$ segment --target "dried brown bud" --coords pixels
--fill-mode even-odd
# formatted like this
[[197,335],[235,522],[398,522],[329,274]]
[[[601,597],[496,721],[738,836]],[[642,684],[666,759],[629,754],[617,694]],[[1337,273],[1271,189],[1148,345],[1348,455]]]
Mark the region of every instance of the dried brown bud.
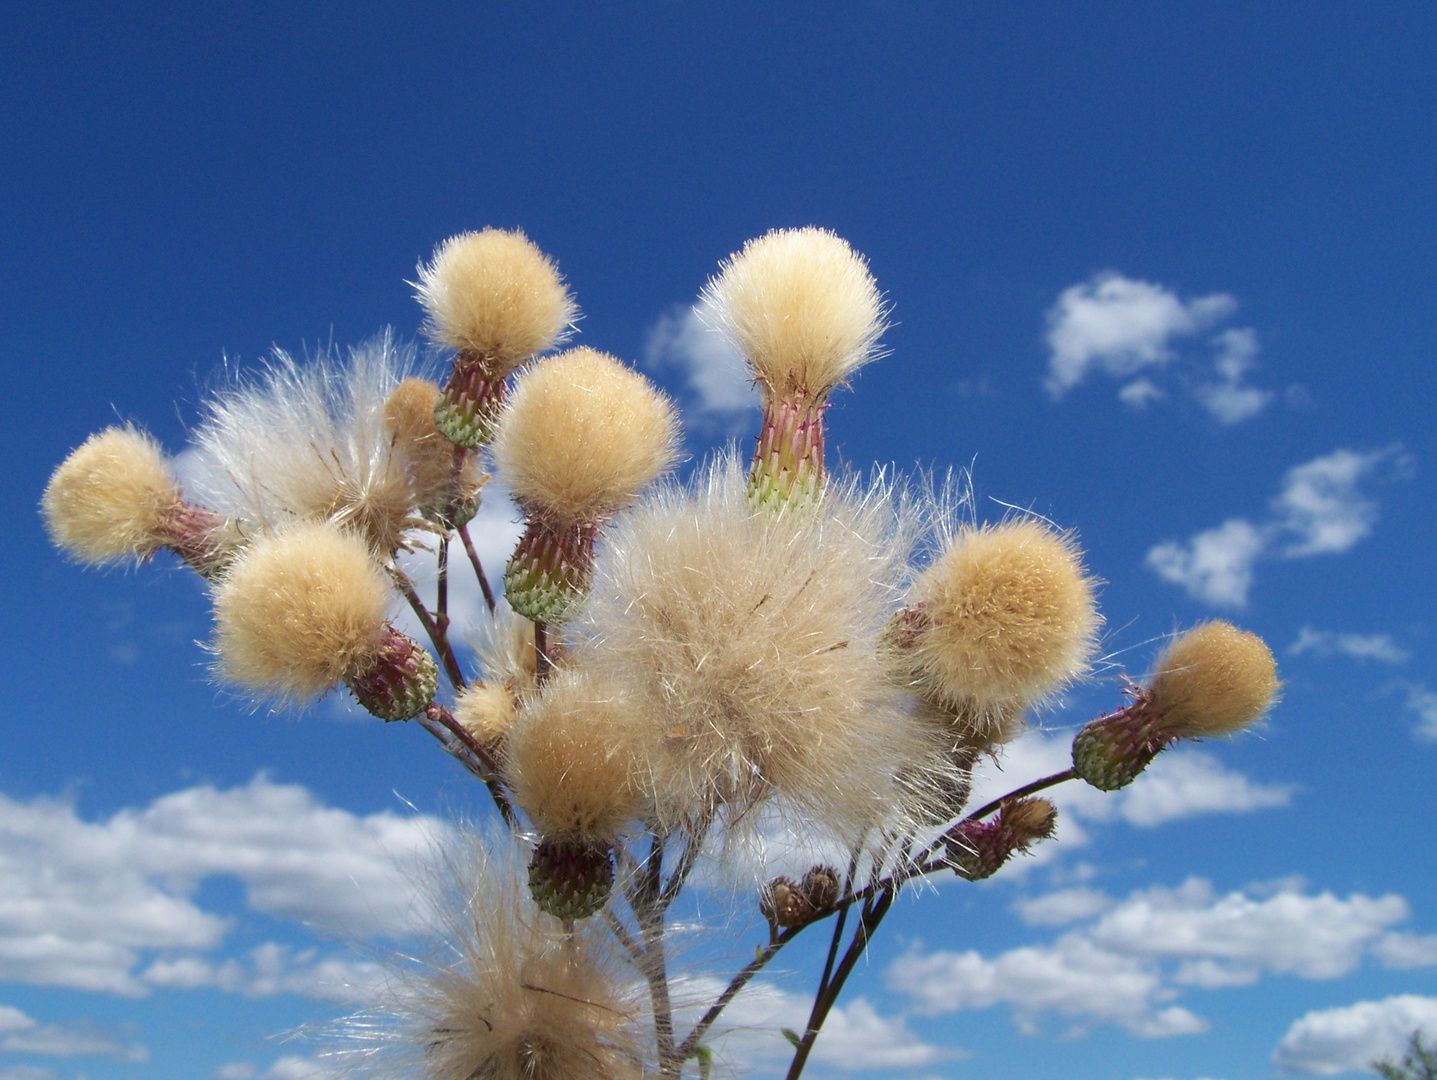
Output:
[[1009,800],[1003,804],[996,819],[991,822],[965,821],[954,827],[946,837],[948,857],[956,873],[970,880],[979,880],[992,876],[1014,853],[1026,851],[1033,843],[1051,836],[1056,826],[1057,810],[1050,801],[1040,798]]
[[760,911],[772,926],[788,928],[804,926],[831,909],[839,899],[841,881],[837,871],[827,866],[815,866],[806,873],[800,883],[785,876],[776,878],[765,886],[760,895]]

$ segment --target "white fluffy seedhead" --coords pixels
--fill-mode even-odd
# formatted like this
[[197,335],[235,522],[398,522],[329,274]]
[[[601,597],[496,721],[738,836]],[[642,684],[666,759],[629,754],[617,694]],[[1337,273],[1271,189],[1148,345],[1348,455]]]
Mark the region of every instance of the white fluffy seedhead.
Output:
[[951,709],[980,736],[1009,727],[1017,712],[1084,675],[1095,648],[1100,620],[1096,610],[1093,580],[1087,575],[1075,540],[1035,518],[1016,518],[997,525],[960,529],[951,544],[919,578],[911,595],[908,632],[903,632],[918,691]]
[[415,349],[395,343],[388,333],[350,351],[347,361],[329,352],[301,364],[280,350],[261,371],[218,390],[206,403],[184,462],[187,485],[205,505],[262,529],[274,529],[296,520],[328,520],[363,533],[377,552],[391,553],[404,542],[404,533],[424,524],[415,517],[416,497],[406,455],[398,451],[385,413],[386,401],[415,366]]
[[751,509],[742,466],[730,454],[703,471],[692,486],[667,485],[618,521],[599,552],[592,593],[576,630],[575,663],[596,665],[628,692],[656,737],[644,782],[663,824],[676,825],[726,807],[734,821],[774,794],[804,820],[852,839],[910,804],[901,790],[904,774],[933,775],[931,728],[914,721],[876,654],[880,635],[903,587],[909,537],[888,485],[833,481],[818,509],[779,513]]
[[1172,737],[1198,738],[1234,734],[1261,719],[1275,701],[1280,685],[1272,652],[1261,638],[1218,619],[1199,625],[1176,638],[1163,653],[1150,686],[1151,710],[1160,716],[1161,731]]
[[646,378],[605,353],[581,346],[530,367],[516,382],[500,421],[492,447],[496,470],[521,504],[553,525],[595,524],[613,515],[672,465],[678,451],[679,425],[672,402]]
[[817,400],[875,356],[881,335],[887,327],[885,304],[865,260],[833,232],[814,227],[773,231],[748,243],[730,258],[704,289],[702,312],[710,323],[730,337],[745,355],[761,385],[773,392],[799,391]]
[[638,1080],[654,1074],[646,1067],[642,1001],[644,984],[622,968],[607,941],[604,920],[584,920],[571,929],[537,909],[522,886],[523,871],[513,854],[491,855],[477,841],[454,857],[453,881],[440,901],[434,958],[392,973],[385,999],[375,1003],[374,1014],[349,1021],[349,1034],[360,1046],[352,1052],[354,1074],[374,1077],[415,1076],[430,1080]]
[[42,498],[42,514],[52,541],[70,556],[83,563],[97,565],[144,558],[154,553],[158,545],[158,532],[166,515],[178,509],[182,500],[162,449],[152,437],[132,426],[108,428],[96,434],[71,453],[53,473]]
[[553,262],[519,230],[487,229],[459,234],[439,244],[429,264],[419,264],[416,294],[428,315],[425,332],[438,343],[494,361],[500,375],[531,356],[554,347],[563,340],[579,312]]
[[641,743],[649,733],[625,691],[596,672],[582,668],[560,668],[519,710],[508,733],[503,772],[517,804],[546,838],[611,843],[638,814],[641,798],[635,775],[645,759]]
[[215,628],[213,648],[218,658],[218,673],[225,679],[258,695],[301,701],[324,694],[345,677],[363,670],[379,653],[392,596],[387,578],[376,564],[364,539],[326,523],[299,523],[256,540],[236,558],[216,584],[214,596]]

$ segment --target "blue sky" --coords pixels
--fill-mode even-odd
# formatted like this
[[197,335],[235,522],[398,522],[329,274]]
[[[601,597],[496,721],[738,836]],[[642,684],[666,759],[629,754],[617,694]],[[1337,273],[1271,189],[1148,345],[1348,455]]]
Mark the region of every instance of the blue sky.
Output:
[[[1437,216],[1437,15],[1429,5],[1022,4],[989,11],[917,4],[428,5],[399,12],[359,4],[212,10],[18,3],[0,15],[0,313],[7,331],[3,447],[6,752],[0,759],[0,1079],[321,1077],[310,1046],[269,1037],[341,1011],[326,988],[414,919],[404,866],[450,818],[484,813],[481,793],[417,731],[355,718],[335,701],[299,718],[252,712],[207,681],[207,603],[195,579],[166,565],[107,575],[79,571],[48,548],[35,508],[48,473],[72,447],[117,417],[140,422],[175,451],[222,362],[418,329],[407,279],[437,241],[464,228],[521,226],[560,263],[584,312],[580,340],[646,366],[686,403],[693,454],[754,428],[738,386],[696,372],[713,343],[694,334],[684,312],[721,258],[771,227],[821,224],[864,251],[894,310],[888,358],[866,370],[830,413],[833,447],[845,462],[971,468],[982,514],[1021,505],[1078,530],[1103,587],[1108,652],[1140,673],[1164,632],[1219,613],[1269,639],[1286,681],[1285,699],[1258,737],[1171,754],[1125,796],[1066,796],[1061,842],[983,888],[945,884],[889,921],[814,1063],[823,1075],[1221,1079],[1345,1073],[1421,1022],[1437,1034],[1437,882],[1430,864],[1437,744],[1437,645],[1432,568]],[[1015,783],[1062,759],[1065,730],[1117,701],[1110,679],[1077,692],[1004,760]],[[781,1011],[806,992],[801,955],[754,1013]],[[772,1045],[739,1033],[727,1053],[754,1073],[776,1060]],[[498,505],[482,517],[495,561],[512,526]]]

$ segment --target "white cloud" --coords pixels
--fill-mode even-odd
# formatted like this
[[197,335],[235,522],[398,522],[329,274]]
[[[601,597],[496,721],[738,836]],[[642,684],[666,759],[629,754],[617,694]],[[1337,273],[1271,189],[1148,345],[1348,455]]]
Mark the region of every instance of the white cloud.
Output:
[[1097,369],[1115,378],[1127,378],[1147,368],[1160,367],[1172,359],[1172,339],[1197,333],[1231,314],[1237,308],[1234,298],[1222,293],[1184,301],[1165,287],[1105,270],[1084,283],[1066,288],[1047,314],[1047,338],[1051,353],[1046,387],[1056,399],[1083,381],[1091,370]]
[[1149,404],[1166,398],[1167,394],[1150,379],[1145,377],[1141,377],[1126,384],[1119,390],[1118,396],[1122,402],[1132,408],[1140,410],[1146,408]]
[[1406,694],[1405,706],[1407,710],[1415,714],[1418,720],[1414,733],[1417,737],[1426,741],[1437,741],[1437,691],[1430,690],[1422,683],[1405,683],[1398,685]]
[[1217,606],[1241,607],[1246,604],[1253,579],[1253,566],[1263,552],[1267,542],[1263,531],[1243,519],[1230,519],[1221,526],[1198,533],[1185,543],[1166,541],[1152,548],[1146,558],[1146,565],[1165,581],[1182,586],[1192,598]]
[[192,898],[201,880],[212,875],[233,875],[244,884],[251,909],[362,936],[405,932],[423,924],[426,914],[416,900],[411,878],[448,826],[432,818],[382,813],[362,817],[322,805],[301,786],[276,784],[261,775],[245,786],[224,790],[202,785],[159,798],[143,809],[122,811],[103,821],[84,821],[69,802],[43,798],[22,802],[0,796],[0,979],[130,995],[145,994],[150,984],[135,973],[148,960],[158,959],[176,971],[223,944],[231,920],[198,907]]
[[[910,1030],[903,1018],[882,1016],[866,998],[858,996],[832,1009],[812,1050],[812,1061],[848,1072],[876,1069],[917,1069],[965,1055],[960,1051],[927,1043]],[[753,982],[729,1005],[707,1041],[720,1059],[742,1075],[785,1067],[792,1055],[792,1046],[782,1034],[782,1029],[803,1031],[812,1005],[811,999],[781,988],[770,982]],[[679,993],[692,1000],[713,1001],[723,989],[723,982],[703,975],[682,985]],[[703,1010],[683,1010],[684,1019],[691,1023]]]
[[924,953],[916,949],[895,961],[887,973],[888,986],[911,997],[917,1010],[932,1015],[1007,1004],[1019,1028],[1033,1030],[1044,1013],[1054,1013],[1082,1023],[1111,1023],[1147,1038],[1205,1031],[1206,1022],[1175,1001],[1187,985],[1209,989],[1254,983],[1265,975],[1292,975],[1309,979],[1332,979],[1353,971],[1368,956],[1387,962],[1394,943],[1393,926],[1409,917],[1408,905],[1400,896],[1309,894],[1293,881],[1217,895],[1208,882],[1194,878],[1175,888],[1159,887],[1136,891],[1120,902],[1096,903],[1105,898],[1073,890],[1025,902],[1020,909],[1054,921],[1084,922],[1077,910],[1085,904],[1093,913],[1089,920],[1045,944],[1024,946],[989,957],[974,950]]
[[272,1066],[260,1076],[259,1080],[333,1080],[341,1075],[341,1071],[338,1067],[315,1059],[296,1056],[284,1056],[275,1061]]
[[251,1062],[240,1061],[227,1063],[217,1068],[212,1074],[212,1080],[253,1080],[258,1070]]
[[1397,666],[1410,659],[1410,652],[1396,643],[1390,635],[1381,633],[1368,635],[1317,630],[1309,626],[1302,626],[1299,631],[1298,639],[1287,650],[1292,656],[1308,653],[1324,657],[1338,654],[1361,660],[1370,659]]
[[1019,899],[1014,906],[1024,921],[1030,925],[1053,926],[1066,925],[1091,918],[1111,908],[1114,902],[1106,893],[1083,886],[1055,891],[1040,897]]
[[1410,466],[1410,458],[1396,445],[1362,454],[1343,448],[1290,469],[1277,496],[1272,499],[1270,520],[1259,523],[1233,517],[1218,527],[1200,532],[1185,542],[1167,540],[1149,549],[1145,565],[1167,582],[1181,586],[1194,598],[1216,606],[1241,607],[1246,605],[1256,562],[1272,555],[1294,558],[1343,553],[1370,534],[1377,518],[1377,503],[1360,492],[1358,484],[1373,477],[1384,464],[1390,466],[1394,475],[1403,475]]
[[1201,383],[1194,388],[1194,393],[1200,403],[1222,424],[1231,426],[1259,414],[1276,395],[1271,391],[1246,385],[1244,381],[1247,372],[1253,367],[1258,350],[1255,331],[1249,328],[1236,328],[1224,331],[1213,339],[1215,354],[1213,365],[1217,377],[1214,381]]
[[154,987],[184,990],[214,988],[254,998],[290,993],[305,997],[343,1003],[359,1003],[374,1000],[375,992],[385,984],[385,970],[377,963],[321,954],[314,948],[298,950],[272,942],[257,946],[244,959],[231,958],[218,963],[193,955],[154,960],[139,976],[145,983]]
[[22,1011],[10,1006],[0,1006],[0,1053],[22,1053],[54,1057],[103,1056],[130,1063],[145,1063],[151,1058],[148,1049],[122,1035],[85,1020],[42,1024]]
[[1397,446],[1363,453],[1342,449],[1290,469],[1272,506],[1277,524],[1293,538],[1282,548],[1281,554],[1292,557],[1345,552],[1370,534],[1377,517],[1377,503],[1358,492],[1357,483],[1367,478],[1384,462],[1393,462],[1402,468],[1407,460]]
[[1373,951],[1383,966],[1390,969],[1403,970],[1437,966],[1437,935],[1422,935],[1404,931],[1388,933],[1379,940]]
[[644,367],[657,374],[674,373],[681,377],[687,390],[686,419],[732,434],[739,434],[756,415],[757,398],[746,363],[738,349],[723,335],[708,328],[692,305],[677,305],[649,327],[644,350]]
[[1437,998],[1401,994],[1378,1001],[1363,1001],[1349,1006],[1311,1011],[1293,1023],[1273,1052],[1272,1061],[1281,1070],[1288,1073],[1325,1076],[1349,1072],[1370,1072],[1372,1062],[1378,1058],[1400,1056],[1413,1032],[1420,1029],[1430,1033],[1437,1032]]

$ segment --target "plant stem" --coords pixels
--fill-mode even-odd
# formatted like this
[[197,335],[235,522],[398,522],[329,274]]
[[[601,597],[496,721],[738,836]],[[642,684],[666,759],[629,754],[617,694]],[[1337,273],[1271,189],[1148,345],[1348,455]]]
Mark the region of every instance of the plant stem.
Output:
[[491,614],[496,610],[496,602],[495,598],[469,534],[466,524],[458,527],[457,531],[478,580],[485,601]]
[[754,975],[764,968],[782,948],[806,927],[796,927],[783,931],[733,977],[721,995],[698,1022],[674,1053],[680,1061],[686,1061],[721,1014]]
[[491,753],[473,738],[443,705],[431,703],[419,718],[420,724],[444,744],[446,749],[486,784],[503,819],[511,829],[517,829],[518,821],[514,810],[499,781],[499,767]]
[[542,687],[547,680],[552,670],[552,665],[548,652],[548,639],[546,623],[537,620],[533,622],[535,639],[535,668],[536,682]]
[[666,912],[683,887],[689,875],[692,871],[700,855],[711,824],[711,818],[706,817],[703,821],[695,825],[688,834],[684,849],[662,892],[657,901],[661,912]]
[[446,535],[438,544],[437,590],[436,609],[434,619],[437,630],[447,638],[447,633],[450,623],[448,612],[448,551],[449,539]]
[[644,942],[644,973],[648,981],[654,1017],[656,1044],[662,1077],[678,1077],[683,1059],[675,1056],[672,1008],[668,986],[664,939],[664,911],[660,905],[664,838],[655,832],[648,858],[641,869],[641,876],[630,893],[630,902],[639,921]]
[[440,629],[419,597],[408,577],[396,567],[391,567],[391,575],[396,587],[405,598],[423,626],[440,658],[451,684],[456,691],[462,691],[467,684],[445,632]]
[[1044,777],[1022,786],[984,805],[964,818],[964,822],[973,822],[985,817],[999,809],[1005,801],[1024,797],[1076,778],[1076,771],[1070,768],[1061,772]]

